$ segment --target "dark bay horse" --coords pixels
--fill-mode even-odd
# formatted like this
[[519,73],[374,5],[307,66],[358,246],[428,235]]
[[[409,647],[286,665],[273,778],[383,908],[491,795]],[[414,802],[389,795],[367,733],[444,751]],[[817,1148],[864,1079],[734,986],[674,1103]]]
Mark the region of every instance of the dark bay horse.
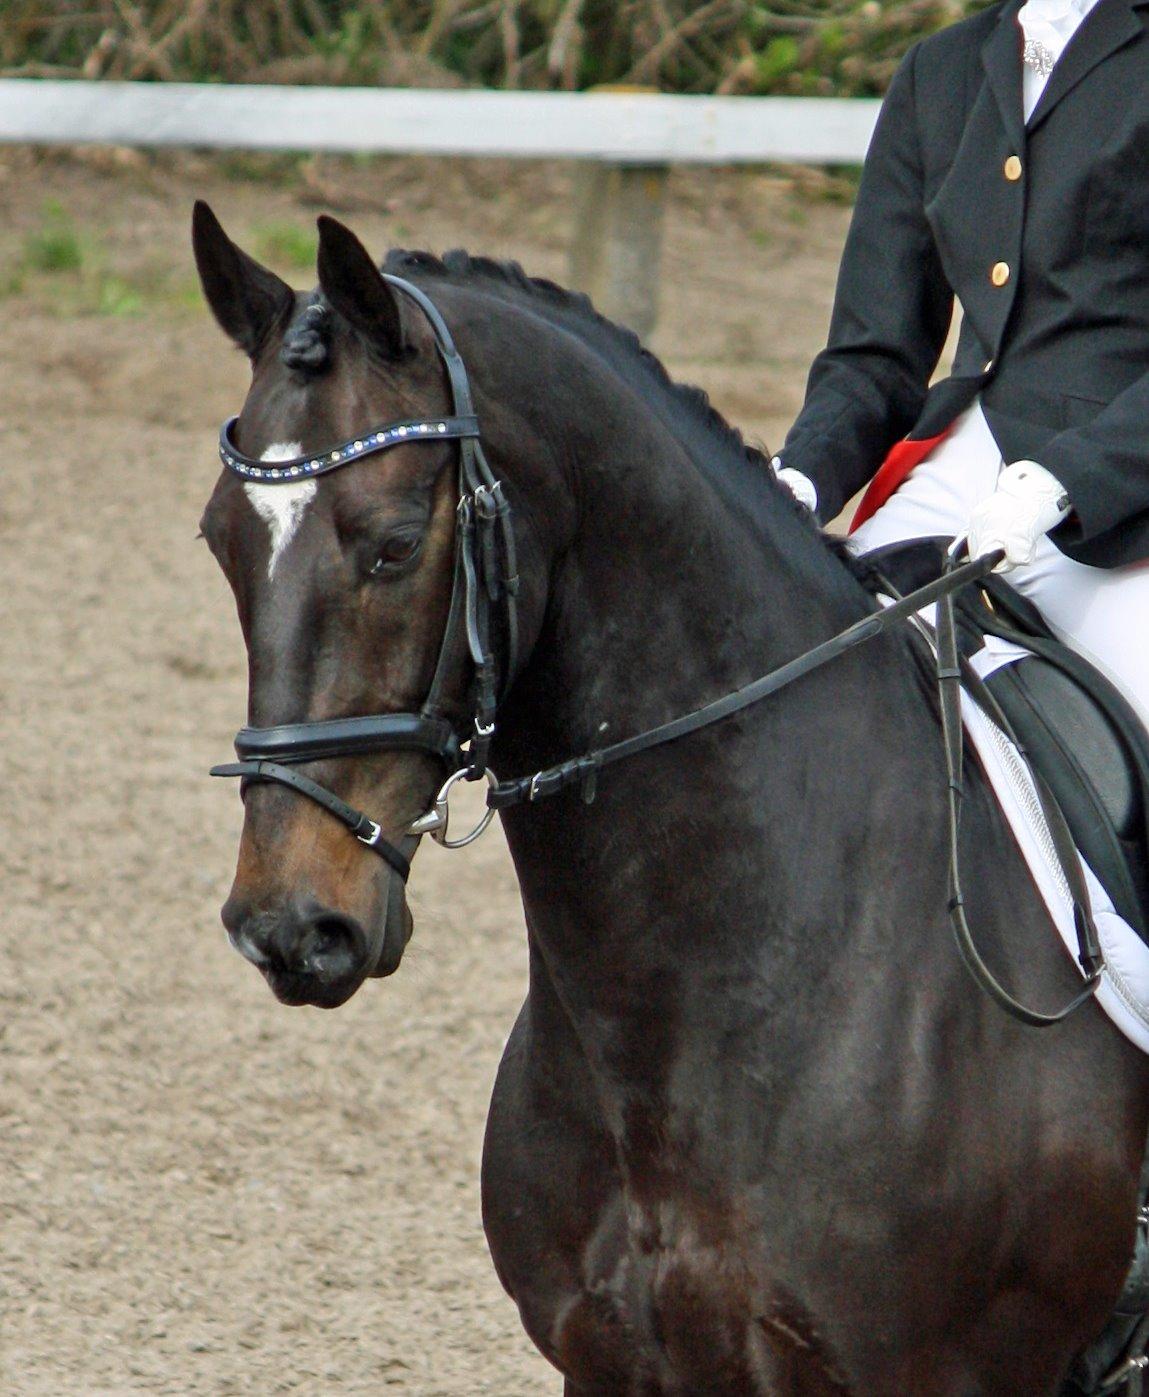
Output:
[[[1047,1033],[1017,1025],[968,980],[946,923],[946,784],[934,697],[909,630],[889,633],[734,718],[602,772],[592,801],[578,788],[504,813],[529,927],[530,989],[503,1057],[490,1111],[483,1168],[484,1219],[494,1261],[532,1339],[564,1376],[567,1397],[811,1394],[1038,1397],[1063,1391],[1072,1357],[1106,1322],[1129,1263],[1149,1097],[1146,1061],[1092,1005]],[[874,607],[852,570],[699,393],[675,386],[632,336],[595,316],[584,300],[485,260],[393,253],[385,268],[423,289],[448,325],[470,372],[484,449],[512,507],[520,582],[516,656],[497,627],[491,642],[512,669],[490,756],[500,776],[520,776],[687,712],[820,642]],[[466,721],[471,668],[464,639],[439,663],[450,621],[459,442],[417,440],[284,486],[223,472],[202,528],[234,591],[250,659],[250,723],[262,728],[414,711],[440,679],[451,718]],[[387,281],[351,233],[322,218],[318,293],[296,293],[241,252],[202,204],[195,216],[196,260],[216,319],[252,360],[252,389],[228,438],[238,460],[312,459],[394,422],[447,418],[454,407],[427,313]],[[397,865],[376,857],[321,805],[276,781],[249,782],[237,874],[223,917],[234,943],[286,1002],[337,1005],[369,977],[395,971],[411,928]],[[971,919],[993,969],[1037,1006],[1055,1006],[1079,985],[993,803],[971,771],[962,845]],[[403,858],[444,771],[431,751],[364,748],[295,767],[378,823],[369,827]]]

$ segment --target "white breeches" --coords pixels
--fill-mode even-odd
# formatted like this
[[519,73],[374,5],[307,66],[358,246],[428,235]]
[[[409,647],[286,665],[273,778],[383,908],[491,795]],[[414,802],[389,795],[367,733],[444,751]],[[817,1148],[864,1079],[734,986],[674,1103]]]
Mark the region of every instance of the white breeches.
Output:
[[[1034,564],[1010,570],[1008,580],[1039,609],[1051,629],[1110,678],[1149,725],[1149,562],[1113,569],[1091,568],[1065,557],[1048,538],[1040,539]],[[894,494],[851,538],[858,553],[915,537],[964,534],[972,508],[994,490],[1002,460],[979,405],[975,404],[962,416],[949,436],[911,473]]]

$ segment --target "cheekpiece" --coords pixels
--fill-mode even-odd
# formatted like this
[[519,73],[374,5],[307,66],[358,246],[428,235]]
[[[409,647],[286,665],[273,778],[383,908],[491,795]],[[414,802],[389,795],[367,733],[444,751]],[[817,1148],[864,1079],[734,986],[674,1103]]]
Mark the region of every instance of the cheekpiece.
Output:
[[224,467],[243,479],[264,484],[288,483],[325,474],[371,455],[409,442],[477,438],[479,434],[477,418],[473,416],[450,416],[439,418],[393,423],[355,439],[316,453],[271,463],[246,456],[234,445],[233,434],[238,418],[232,417],[222,426],[219,443],[219,456]]

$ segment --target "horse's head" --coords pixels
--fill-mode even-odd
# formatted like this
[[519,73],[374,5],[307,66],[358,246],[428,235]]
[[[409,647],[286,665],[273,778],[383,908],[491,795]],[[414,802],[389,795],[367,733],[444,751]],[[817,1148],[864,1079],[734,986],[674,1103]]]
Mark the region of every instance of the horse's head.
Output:
[[240,415],[225,434],[223,472],[204,514],[202,530],[233,590],[249,656],[249,725],[237,742],[244,779],[245,819],[236,877],[222,915],[232,943],[262,971],[282,1001],[335,1006],[348,998],[365,979],[395,971],[413,927],[404,894],[404,865],[417,842],[416,823],[445,777],[460,763],[456,735],[472,719],[474,647],[467,642],[472,596],[456,575],[457,461],[468,431],[446,370],[442,342],[423,307],[394,289],[348,229],[321,218],[317,293],[299,294],[234,246],[206,205],[197,204],[192,235],[205,296],[222,328],[250,357],[253,381]]

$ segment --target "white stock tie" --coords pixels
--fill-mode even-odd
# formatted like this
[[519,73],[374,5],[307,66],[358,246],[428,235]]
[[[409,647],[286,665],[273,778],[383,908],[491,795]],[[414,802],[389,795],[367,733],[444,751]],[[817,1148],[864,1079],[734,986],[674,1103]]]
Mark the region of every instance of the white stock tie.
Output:
[[1029,0],[1019,11],[1018,18],[1024,37],[1023,59],[1025,66],[1043,78],[1047,77],[1060,56],[1080,19],[1074,0]]
[[1082,21],[1098,0],[1029,0],[1018,12],[1018,20],[1024,36],[1023,59],[1025,67],[1025,119],[1029,118],[1054,67]]

